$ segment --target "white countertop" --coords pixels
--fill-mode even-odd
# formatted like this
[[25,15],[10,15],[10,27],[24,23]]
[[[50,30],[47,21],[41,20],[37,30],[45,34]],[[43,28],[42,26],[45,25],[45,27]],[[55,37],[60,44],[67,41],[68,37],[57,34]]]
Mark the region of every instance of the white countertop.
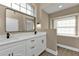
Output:
[[22,33],[12,34],[11,38],[7,39],[5,35],[1,36],[0,37],[0,45],[2,45],[10,43],[19,41],[24,40],[30,39],[31,38],[40,36],[45,35],[46,35],[46,32],[38,32],[35,36],[34,32],[31,32],[27,33]]

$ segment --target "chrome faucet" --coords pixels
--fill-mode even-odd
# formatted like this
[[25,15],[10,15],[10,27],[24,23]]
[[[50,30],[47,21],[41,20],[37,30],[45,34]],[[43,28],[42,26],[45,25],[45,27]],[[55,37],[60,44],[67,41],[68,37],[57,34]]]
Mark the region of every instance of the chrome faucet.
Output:
[[37,31],[34,31],[35,36],[37,33]]
[[7,33],[7,34],[6,38],[9,39],[10,37],[10,33]]

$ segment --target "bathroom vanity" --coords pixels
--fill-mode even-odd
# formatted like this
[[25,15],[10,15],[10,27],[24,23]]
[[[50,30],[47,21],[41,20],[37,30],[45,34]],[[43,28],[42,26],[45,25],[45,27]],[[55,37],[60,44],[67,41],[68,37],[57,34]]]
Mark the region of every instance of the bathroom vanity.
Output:
[[37,56],[41,54],[46,48],[46,33],[44,32],[38,32],[36,35],[32,32],[28,33],[24,33],[12,34],[12,36],[8,39],[5,38],[5,36],[1,36],[0,39],[0,56]]

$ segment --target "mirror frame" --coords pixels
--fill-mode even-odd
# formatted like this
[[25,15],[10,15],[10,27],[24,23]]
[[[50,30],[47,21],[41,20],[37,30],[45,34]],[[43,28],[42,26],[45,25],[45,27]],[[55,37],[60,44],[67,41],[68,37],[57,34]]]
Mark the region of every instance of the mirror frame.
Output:
[[[12,8],[7,7],[5,10],[5,32],[32,32],[36,31],[36,17],[29,15],[20,11],[12,9]],[[15,12],[19,13],[26,16],[34,18],[31,20],[34,20],[34,27],[33,31],[26,31],[28,30],[24,31],[6,31],[6,12],[7,14],[6,10],[11,10]]]

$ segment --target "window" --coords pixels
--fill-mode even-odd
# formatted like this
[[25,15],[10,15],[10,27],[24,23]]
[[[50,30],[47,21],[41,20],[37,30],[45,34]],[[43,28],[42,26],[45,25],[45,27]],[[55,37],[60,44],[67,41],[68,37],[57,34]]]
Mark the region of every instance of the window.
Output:
[[32,15],[31,11],[27,10],[27,14]]
[[21,3],[20,6],[26,9],[26,3]]
[[26,13],[26,9],[22,7],[21,8],[20,12],[21,10],[21,12]]
[[27,14],[34,16],[34,10],[31,4],[27,4]]
[[55,19],[55,25],[54,23],[56,30],[57,28],[57,35],[61,35],[70,36],[76,35],[76,20],[75,16],[71,17],[67,17],[58,19]]
[[20,9],[19,4],[13,3],[12,4],[12,8],[18,10]]
[[14,9],[22,12],[32,16],[35,16],[36,12],[35,14],[35,9],[33,7],[31,3],[10,3],[6,4],[2,3],[2,5],[4,5]]
[[27,13],[26,12],[26,3],[21,3],[20,6],[21,12]]
[[32,5],[31,4],[27,4],[27,9],[31,11],[32,9]]

